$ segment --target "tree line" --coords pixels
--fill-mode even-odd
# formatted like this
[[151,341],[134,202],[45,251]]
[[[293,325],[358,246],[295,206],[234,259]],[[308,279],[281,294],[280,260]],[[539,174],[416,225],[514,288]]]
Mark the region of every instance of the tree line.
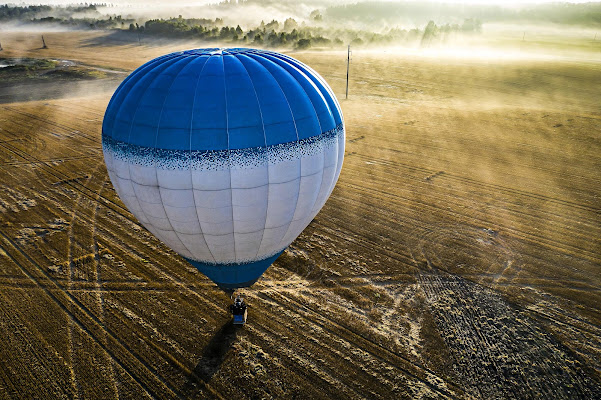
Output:
[[[124,18],[120,15],[107,16],[101,15],[92,3],[67,7],[37,6],[0,6],[0,20],[14,20],[36,24],[58,24],[76,28],[93,29],[121,29],[140,35],[201,40],[216,42],[226,42],[236,46],[248,46],[282,48],[307,49],[312,47],[335,48],[351,44],[355,46],[370,45],[383,45],[416,43],[426,46],[439,41],[443,41],[451,34],[460,32],[472,34],[480,32],[482,23],[475,19],[467,19],[461,24],[452,24],[438,25],[431,20],[423,29],[417,28],[412,29],[388,28],[380,32],[347,28],[330,27],[326,24],[320,23],[323,17],[317,9],[310,14],[312,20],[318,22],[314,25],[308,25],[289,18],[282,22],[275,20],[261,23],[251,29],[244,29],[239,25],[228,27],[221,18],[210,19],[202,18],[184,18],[181,14],[177,18],[159,19],[151,19],[142,23],[131,18]],[[74,18],[74,13],[83,13],[84,17]]]
[[416,28],[409,30],[394,28],[388,29],[380,33],[363,30],[355,30],[347,28],[329,28],[321,26],[310,26],[299,24],[292,18],[288,18],[282,23],[276,20],[265,23],[263,20],[258,26],[244,31],[240,26],[228,26],[223,24],[223,20],[218,18],[214,20],[185,19],[180,16],[176,18],[147,20],[143,25],[131,24],[129,30],[144,34],[178,38],[188,38],[235,43],[237,45],[255,45],[264,47],[305,49],[313,47],[341,47],[349,43],[357,46],[366,45],[380,45],[399,44],[416,41],[424,45],[428,45],[437,40],[443,40],[452,33],[467,33],[472,34],[481,32],[482,23],[478,20],[468,19],[462,24],[447,24],[439,26],[431,21],[422,29]]

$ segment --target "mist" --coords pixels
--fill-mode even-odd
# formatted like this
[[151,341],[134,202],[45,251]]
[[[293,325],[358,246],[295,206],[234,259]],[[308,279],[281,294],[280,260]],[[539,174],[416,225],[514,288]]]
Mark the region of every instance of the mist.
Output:
[[352,2],[344,0],[293,2],[239,0],[218,2],[210,1],[177,1],[168,5],[158,1],[145,2],[133,1],[97,4],[75,5],[60,1],[39,5],[0,6],[0,44],[2,32],[62,32],[71,30],[110,31],[113,38],[121,41],[156,46],[168,41],[190,42],[195,47],[217,46],[270,48],[283,51],[306,50],[346,50],[347,46],[364,51],[386,51],[422,57],[477,59],[487,60],[548,59],[575,58],[601,62],[601,3],[544,3],[540,2],[496,4],[477,2],[416,2],[366,1]]

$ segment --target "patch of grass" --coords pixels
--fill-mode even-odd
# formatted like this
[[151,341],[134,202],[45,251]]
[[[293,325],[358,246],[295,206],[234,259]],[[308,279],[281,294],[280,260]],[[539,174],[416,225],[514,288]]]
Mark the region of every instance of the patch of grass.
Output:
[[12,84],[27,81],[42,81],[57,80],[61,81],[72,80],[87,80],[108,78],[108,74],[104,71],[76,65],[61,65],[61,61],[46,59],[22,58],[8,58],[4,59],[0,59],[0,75],[0,81],[4,84]]

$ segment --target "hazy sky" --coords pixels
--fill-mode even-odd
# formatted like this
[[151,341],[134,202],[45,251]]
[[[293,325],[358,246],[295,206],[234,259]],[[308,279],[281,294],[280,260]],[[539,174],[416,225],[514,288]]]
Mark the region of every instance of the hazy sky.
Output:
[[[129,5],[154,4],[165,5],[165,0],[55,0],[7,1],[4,2],[0,0],[0,4],[72,4],[88,2],[89,3],[111,3],[117,5]],[[568,1],[554,0],[525,0],[519,1],[511,0],[507,1],[497,0],[431,0],[431,2],[457,3],[472,4],[487,4],[510,5],[518,5],[523,4],[563,2],[568,3],[581,3],[592,2],[589,0],[572,0]],[[217,3],[221,0],[176,0],[168,3],[172,4],[176,4],[180,6],[194,6]],[[324,6],[326,5],[340,3],[355,3],[362,0],[325,0],[322,2]],[[381,1],[402,2],[407,0],[381,0]],[[309,3],[316,4],[321,2],[314,0]]]

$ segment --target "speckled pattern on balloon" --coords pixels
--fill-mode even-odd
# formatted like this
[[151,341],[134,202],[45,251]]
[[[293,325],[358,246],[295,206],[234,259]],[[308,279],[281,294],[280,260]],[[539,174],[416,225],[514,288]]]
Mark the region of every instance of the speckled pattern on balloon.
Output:
[[248,169],[258,167],[267,163],[272,164],[314,155],[336,146],[339,140],[344,140],[344,128],[342,123],[335,128],[320,135],[297,141],[269,146],[243,149],[207,151],[189,150],[172,150],[153,148],[130,144],[116,140],[106,135],[102,136],[103,151],[112,153],[113,157],[122,161],[132,164],[150,167],[155,166],[160,169],[167,170],[186,170],[190,169],[198,171],[236,169]]
[[242,266],[240,265],[255,263],[269,258],[284,251],[288,246],[288,244],[280,249],[270,252],[266,254],[262,254],[260,258],[239,258],[223,259],[218,262],[208,259],[202,259],[195,257],[187,257],[191,260],[203,263],[208,265],[215,266],[223,267]]

